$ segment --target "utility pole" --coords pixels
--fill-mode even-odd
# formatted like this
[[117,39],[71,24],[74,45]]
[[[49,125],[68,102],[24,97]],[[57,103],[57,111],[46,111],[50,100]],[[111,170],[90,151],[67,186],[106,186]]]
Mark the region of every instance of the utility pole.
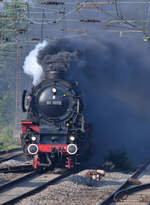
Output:
[[15,120],[15,131],[14,136],[18,138],[19,138],[20,130],[20,120],[21,104],[21,59],[22,47],[18,45],[20,44],[18,42],[17,45],[17,58],[16,73],[16,105]]

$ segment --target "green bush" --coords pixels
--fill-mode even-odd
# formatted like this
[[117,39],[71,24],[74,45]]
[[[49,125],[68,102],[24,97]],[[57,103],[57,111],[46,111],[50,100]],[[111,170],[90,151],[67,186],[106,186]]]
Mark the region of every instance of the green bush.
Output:
[[124,150],[125,151],[120,150],[116,150],[114,151],[110,151],[106,156],[104,159],[104,165],[107,162],[111,162],[114,166],[115,169],[124,170],[132,170],[133,168],[132,163],[128,156],[127,152]]
[[7,150],[13,148],[18,147],[17,145],[17,141],[13,136],[13,130],[12,126],[7,126],[9,127],[3,127],[5,128],[1,129],[0,134],[0,151]]

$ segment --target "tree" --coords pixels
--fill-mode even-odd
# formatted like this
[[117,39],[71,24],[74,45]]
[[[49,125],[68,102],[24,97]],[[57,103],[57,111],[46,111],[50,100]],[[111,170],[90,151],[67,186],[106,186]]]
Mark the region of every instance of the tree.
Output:
[[8,130],[8,132],[5,132],[5,137],[9,135],[10,137],[11,129],[14,129],[13,128],[15,113],[15,107],[16,103],[15,100],[16,80],[17,58],[17,43],[19,38],[22,33],[26,31],[27,25],[27,10],[28,4],[20,0],[14,0],[16,1],[8,2],[4,2],[3,5],[2,9],[0,13],[0,144],[2,139],[1,137],[4,133],[4,130]]

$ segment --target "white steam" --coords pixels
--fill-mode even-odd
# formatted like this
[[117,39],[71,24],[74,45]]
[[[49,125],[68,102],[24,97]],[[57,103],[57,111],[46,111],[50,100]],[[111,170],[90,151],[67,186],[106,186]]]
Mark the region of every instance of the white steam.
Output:
[[41,66],[38,64],[38,60],[37,59],[39,51],[45,47],[48,43],[47,41],[43,41],[43,42],[38,44],[38,45],[35,46],[34,50],[32,50],[26,58],[23,66],[24,72],[25,73],[28,75],[29,75],[33,78],[33,82],[32,82],[34,86],[38,85],[41,82],[43,74],[43,70]]

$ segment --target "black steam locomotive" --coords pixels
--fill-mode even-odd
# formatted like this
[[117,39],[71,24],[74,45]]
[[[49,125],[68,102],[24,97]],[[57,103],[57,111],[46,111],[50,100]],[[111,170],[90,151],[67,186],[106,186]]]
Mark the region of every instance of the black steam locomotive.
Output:
[[69,168],[75,167],[78,164],[87,156],[90,150],[90,127],[85,121],[84,117],[82,113],[83,109],[83,105],[81,99],[79,95],[79,91],[77,86],[77,82],[70,82],[67,80],[65,80],[66,76],[66,65],[57,59],[52,61],[49,55],[45,60],[44,68],[45,76],[44,80],[36,86],[32,88],[31,94],[24,90],[23,94],[22,107],[24,112],[28,111],[27,112],[27,119],[21,122],[22,126],[21,142],[25,155],[29,158],[33,160],[33,168],[44,167],[49,167],[53,165],[59,164]]

